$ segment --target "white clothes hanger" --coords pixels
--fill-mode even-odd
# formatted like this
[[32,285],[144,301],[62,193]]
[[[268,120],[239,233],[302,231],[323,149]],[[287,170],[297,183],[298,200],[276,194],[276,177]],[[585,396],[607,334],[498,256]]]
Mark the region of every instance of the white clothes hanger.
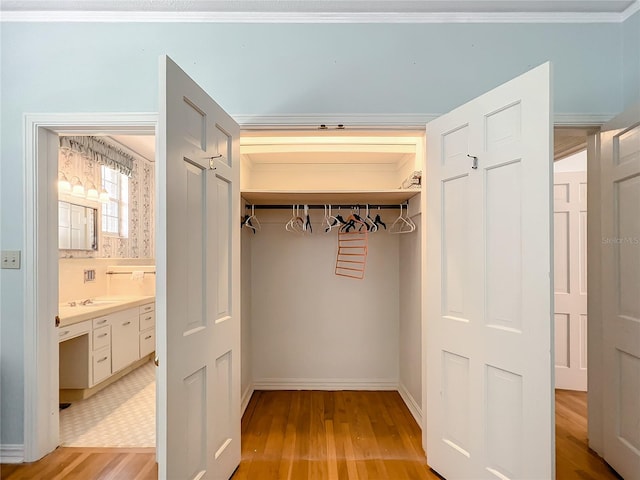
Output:
[[403,204],[400,204],[400,215],[394,222],[389,229],[389,233],[394,234],[399,234],[410,233],[416,230],[416,226],[415,224],[408,215],[408,204],[406,210],[406,216],[403,215]]

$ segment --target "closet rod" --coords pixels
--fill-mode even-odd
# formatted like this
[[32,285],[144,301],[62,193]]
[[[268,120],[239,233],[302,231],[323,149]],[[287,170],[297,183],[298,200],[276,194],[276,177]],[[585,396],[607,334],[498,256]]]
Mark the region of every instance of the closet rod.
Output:
[[[302,203],[283,205],[282,204],[276,205],[253,205],[254,209],[282,209],[291,210],[292,205],[298,205],[303,206],[303,203]],[[337,210],[341,208],[345,209],[358,208],[358,207],[362,209],[366,208],[367,204],[359,204],[344,203],[340,204],[331,204],[332,209]],[[400,204],[386,205],[378,205],[368,204],[370,210],[379,209],[398,209]],[[324,205],[308,205],[308,209],[317,209],[321,210],[324,209]],[[244,208],[251,209],[252,205],[248,204]],[[402,202],[402,205],[408,205],[408,202]]]

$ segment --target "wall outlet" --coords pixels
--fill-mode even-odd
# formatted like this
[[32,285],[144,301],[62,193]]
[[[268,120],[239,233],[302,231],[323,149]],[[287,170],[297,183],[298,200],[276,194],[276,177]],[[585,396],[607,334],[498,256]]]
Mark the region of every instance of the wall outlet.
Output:
[[21,259],[21,251],[13,251],[3,250],[1,253],[1,269],[20,269]]
[[86,283],[95,281],[96,277],[96,273],[95,269],[85,269],[84,272],[84,282]]

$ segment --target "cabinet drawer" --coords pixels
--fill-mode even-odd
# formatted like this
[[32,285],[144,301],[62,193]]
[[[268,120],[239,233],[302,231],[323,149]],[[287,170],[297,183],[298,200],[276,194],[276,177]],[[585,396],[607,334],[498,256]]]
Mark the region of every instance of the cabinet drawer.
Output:
[[155,351],[155,329],[151,329],[147,331],[140,332],[139,337],[139,343],[140,357],[144,356]]
[[95,351],[105,347],[110,347],[111,341],[111,329],[110,325],[107,325],[93,330],[93,350]]
[[102,316],[104,317],[100,317],[93,319],[93,328],[96,329],[104,326],[109,324],[109,316]]
[[86,333],[89,333],[91,330],[91,322],[89,320],[82,322],[78,323],[59,328],[58,333],[59,342],[62,342]]
[[100,350],[94,352],[93,357],[93,386],[111,375],[111,356],[109,346]]
[[139,314],[141,315],[155,310],[155,303],[151,303],[149,304],[143,305],[139,307]]
[[155,326],[155,311],[152,311],[147,313],[139,315],[140,324],[139,328],[141,332],[142,331],[146,330]]

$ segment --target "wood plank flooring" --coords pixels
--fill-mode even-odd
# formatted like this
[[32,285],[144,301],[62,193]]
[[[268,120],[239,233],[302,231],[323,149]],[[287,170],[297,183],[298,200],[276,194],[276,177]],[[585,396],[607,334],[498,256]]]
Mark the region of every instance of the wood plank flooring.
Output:
[[[255,393],[243,417],[242,462],[232,480],[252,480],[363,479],[378,480],[435,479],[440,478],[428,469],[421,446],[421,432],[397,392],[351,392],[299,391],[293,392],[272,391]],[[60,448],[36,463],[15,465],[2,465],[0,475],[3,480],[67,479],[76,480],[156,480],[157,474],[154,449]],[[558,390],[556,394],[556,432],[557,480],[615,480],[620,478],[605,462],[587,447],[586,418],[586,393]]]
[[254,393],[243,419],[243,460],[232,480],[275,479],[434,479],[440,478],[429,470],[421,445],[421,432],[398,393],[389,391],[364,392],[358,391],[265,391]]
[[2,465],[0,476],[3,480],[124,480],[156,480],[158,476],[154,448],[89,448],[61,447],[37,462],[24,464]]
[[556,390],[556,478],[560,480],[597,480],[620,479],[616,472],[609,467],[604,460],[588,447],[587,430],[587,392],[578,392],[566,390]]

